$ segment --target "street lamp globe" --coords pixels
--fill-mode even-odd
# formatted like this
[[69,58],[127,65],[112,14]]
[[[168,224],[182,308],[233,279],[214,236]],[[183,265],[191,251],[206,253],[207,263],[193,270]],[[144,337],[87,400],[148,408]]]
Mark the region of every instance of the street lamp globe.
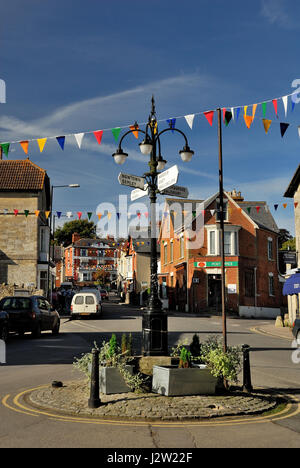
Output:
[[162,159],[162,158],[161,156],[158,160],[157,170],[159,171],[163,171],[167,162],[166,160]]
[[183,150],[179,151],[179,153],[183,162],[190,162],[194,154],[194,150],[193,152],[187,145],[185,146],[184,146]]
[[153,148],[153,146],[151,140],[146,135],[146,138],[139,144],[140,150],[142,154],[146,155],[150,154]]
[[120,148],[119,147],[113,155],[112,155],[116,164],[120,165],[124,164],[125,161],[128,156],[128,154],[123,152],[124,151]]

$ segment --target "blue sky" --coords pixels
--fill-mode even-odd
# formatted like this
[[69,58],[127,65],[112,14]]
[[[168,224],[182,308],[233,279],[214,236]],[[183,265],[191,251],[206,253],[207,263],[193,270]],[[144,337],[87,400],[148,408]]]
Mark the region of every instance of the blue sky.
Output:
[[[298,43],[300,23],[300,3],[289,0],[256,0],[249,2],[212,0],[179,0],[126,1],[32,0],[1,0],[0,63],[0,79],[5,80],[7,89],[6,104],[0,104],[0,142],[56,136],[131,125],[137,120],[140,124],[148,119],[152,93],[155,97],[158,120],[163,120],[222,107],[244,106],[287,95],[295,91],[292,82],[300,77],[298,62]],[[293,204],[282,197],[299,163],[300,141],[297,128],[300,123],[300,104],[285,116],[282,102],[278,102],[278,121],[271,103],[267,106],[267,117],[273,121],[268,135],[263,131],[261,106],[257,107],[256,117],[250,131],[246,127],[242,115],[223,130],[224,190],[240,189],[246,200],[267,201],[279,226],[294,232]],[[29,155],[32,161],[46,169],[54,185],[80,183],[80,189],[55,189],[54,211],[96,211],[101,202],[117,202],[119,194],[130,194],[130,189],[119,185],[117,178],[120,171],[141,176],[147,169],[147,160],[140,154],[135,137],[127,138],[124,148],[130,155],[126,163],[120,170],[111,156],[116,147],[112,133],[105,130],[100,147],[92,134],[86,135],[79,150],[72,136],[66,138],[64,152],[54,139],[49,139],[42,154],[35,142],[29,144]],[[180,171],[179,184],[189,188],[191,198],[203,199],[218,191],[218,147],[216,117],[212,128],[203,116],[196,116],[192,131],[183,117],[177,119],[177,127],[184,131],[195,154],[191,163],[182,163],[178,153],[183,145],[183,139],[170,133],[162,139],[162,151],[170,166],[178,164]],[[18,143],[11,145],[10,160],[27,157]],[[283,139],[280,134],[279,122],[291,123]],[[273,205],[279,203],[278,211],[274,214]],[[286,200],[289,204],[285,210],[282,205]]]

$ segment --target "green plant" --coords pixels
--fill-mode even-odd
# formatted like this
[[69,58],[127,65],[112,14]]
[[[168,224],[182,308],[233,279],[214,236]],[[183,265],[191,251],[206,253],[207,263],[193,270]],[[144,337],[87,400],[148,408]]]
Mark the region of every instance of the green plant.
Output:
[[121,345],[121,349],[122,353],[125,353],[127,350],[127,339],[126,334],[123,334],[122,336]]
[[179,368],[186,368],[191,367],[191,353],[184,347],[181,348],[179,364]]
[[201,345],[201,359],[207,366],[215,377],[222,378],[230,382],[238,382],[238,375],[241,369],[242,363],[242,350],[238,347],[227,347],[227,353],[224,352],[222,340],[220,340],[216,337],[212,337]]

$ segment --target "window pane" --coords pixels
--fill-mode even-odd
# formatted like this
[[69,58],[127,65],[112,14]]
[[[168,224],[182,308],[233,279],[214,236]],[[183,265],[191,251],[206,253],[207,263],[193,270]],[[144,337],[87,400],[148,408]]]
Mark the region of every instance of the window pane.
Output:
[[78,305],[82,305],[84,303],[83,296],[77,296],[75,299],[75,304]]
[[215,231],[211,231],[210,234],[210,252],[208,253],[212,254],[216,254],[215,241]]
[[224,249],[225,255],[230,255],[231,253],[231,232],[224,232]]
[[93,296],[86,296],[86,301],[84,302],[88,305],[92,305],[95,304],[95,301]]

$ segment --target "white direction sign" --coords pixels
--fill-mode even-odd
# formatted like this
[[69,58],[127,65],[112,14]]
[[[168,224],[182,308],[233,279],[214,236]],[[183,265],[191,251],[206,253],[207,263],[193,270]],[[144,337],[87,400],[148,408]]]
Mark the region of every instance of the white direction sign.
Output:
[[174,185],[166,189],[161,192],[161,195],[173,196],[183,198],[188,198],[189,194],[188,188],[179,186],[178,185]]
[[138,188],[142,190],[144,190],[145,183],[145,179],[142,177],[121,173],[120,173],[118,177],[118,180],[121,185],[124,185],[129,186],[134,188]]
[[136,189],[131,192],[131,201],[134,201],[145,196],[149,194],[148,184],[145,184],[143,190],[139,189]]
[[173,166],[169,169],[158,175],[158,189],[161,191],[167,189],[167,188],[176,184],[178,180],[179,173],[178,166],[176,165],[174,166]]

